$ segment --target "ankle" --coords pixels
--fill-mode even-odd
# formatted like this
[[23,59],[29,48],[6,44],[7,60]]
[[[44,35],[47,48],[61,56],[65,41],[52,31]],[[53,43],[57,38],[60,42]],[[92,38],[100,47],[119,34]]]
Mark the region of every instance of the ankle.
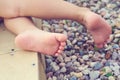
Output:
[[80,22],[81,24],[85,24],[85,17],[87,16],[88,12],[91,12],[90,9],[86,8],[80,8],[77,13],[77,16],[76,21]]

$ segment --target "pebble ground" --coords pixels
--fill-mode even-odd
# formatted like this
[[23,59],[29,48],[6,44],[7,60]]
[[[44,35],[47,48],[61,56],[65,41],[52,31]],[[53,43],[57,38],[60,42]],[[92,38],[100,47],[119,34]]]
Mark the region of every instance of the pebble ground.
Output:
[[65,0],[76,5],[81,6],[87,7],[91,9],[94,12],[102,16],[112,27],[112,33],[110,37],[111,39],[110,43],[107,44],[104,48],[100,49],[96,48],[93,43],[92,37],[87,31],[82,24],[69,20],[43,20],[42,22],[42,26],[43,30],[51,32],[62,33],[67,35],[68,37],[67,44],[64,51],[61,56],[56,57],[50,56],[46,56],[46,62],[47,68],[46,70],[47,80],[120,80],[120,1],[118,0]]

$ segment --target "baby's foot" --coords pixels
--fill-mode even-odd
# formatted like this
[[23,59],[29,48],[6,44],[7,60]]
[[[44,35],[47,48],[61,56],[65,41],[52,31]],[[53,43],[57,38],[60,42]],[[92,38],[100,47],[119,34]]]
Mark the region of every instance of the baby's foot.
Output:
[[40,52],[48,55],[56,55],[56,56],[60,54],[63,51],[66,44],[66,42],[64,42],[68,39],[67,38],[64,34],[54,33],[45,32],[40,30],[30,30],[28,31],[27,31],[17,36],[15,40],[16,45],[21,48],[25,50],[28,50]]
[[87,13],[86,11],[85,17],[84,15],[83,22],[81,22],[85,25],[88,30],[92,35],[95,43],[98,48],[102,48],[104,45],[105,44],[107,43],[107,39],[108,40],[111,33],[111,28],[109,24],[100,16],[99,15],[94,13],[90,11],[88,11]]

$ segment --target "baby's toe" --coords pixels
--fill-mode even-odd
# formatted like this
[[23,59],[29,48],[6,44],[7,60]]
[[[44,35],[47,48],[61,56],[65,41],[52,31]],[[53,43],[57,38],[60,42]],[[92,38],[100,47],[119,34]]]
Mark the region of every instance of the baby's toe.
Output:
[[61,46],[60,45],[59,50],[64,50],[64,48],[65,47]]
[[61,42],[60,45],[61,46],[65,46],[67,44],[65,42]]
[[96,47],[99,48],[103,48],[104,44],[96,44]]

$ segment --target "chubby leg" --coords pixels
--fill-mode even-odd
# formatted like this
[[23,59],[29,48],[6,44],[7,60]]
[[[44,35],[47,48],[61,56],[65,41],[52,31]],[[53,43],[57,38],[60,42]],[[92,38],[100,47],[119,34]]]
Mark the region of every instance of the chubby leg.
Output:
[[100,16],[99,15],[92,12],[88,9],[87,8],[79,7],[77,6],[62,0],[21,0],[21,3],[22,1],[25,3],[22,3],[22,7],[20,10],[20,16],[32,16],[42,18],[48,19],[55,18],[66,19],[70,19],[75,20],[83,24],[88,30],[92,35],[94,39],[94,41],[97,47],[102,48],[109,38],[109,36],[111,33],[111,28],[109,24]]
[[[77,6],[62,0],[18,0],[20,1],[16,0],[11,0],[9,3],[9,0],[1,0],[0,3],[0,18],[1,16],[6,18],[22,16],[30,16],[42,18],[47,19],[59,18],[62,19],[68,19],[75,20],[81,23],[89,30],[92,35],[94,39],[95,44],[100,48],[103,47],[103,46],[107,41],[111,32],[111,28],[109,24],[100,16],[92,12],[88,9],[87,8],[79,7]],[[3,4],[4,2],[4,6]]]
[[18,35],[17,36],[15,40],[16,45],[21,48],[25,50],[35,51],[40,52],[44,54],[53,55],[59,55],[63,50],[65,46],[65,42],[67,38],[64,34],[55,33],[51,33],[40,30],[37,28],[35,26],[29,18],[21,17],[20,18],[6,19],[4,21],[7,28],[14,33]]

